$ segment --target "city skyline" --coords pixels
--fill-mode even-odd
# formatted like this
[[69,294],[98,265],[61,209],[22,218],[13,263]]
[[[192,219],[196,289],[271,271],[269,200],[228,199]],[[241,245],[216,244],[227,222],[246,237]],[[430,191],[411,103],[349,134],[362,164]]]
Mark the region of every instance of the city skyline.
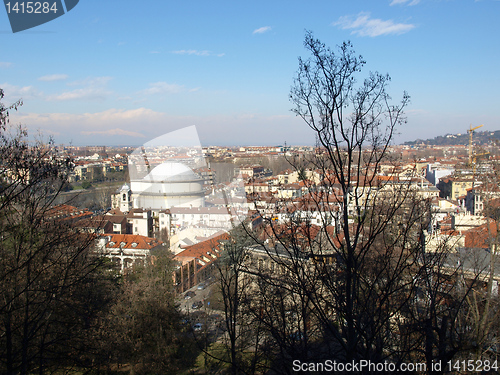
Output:
[[6,91],[5,105],[22,98],[24,103],[17,113],[11,112],[11,124],[23,123],[33,134],[39,130],[57,143],[80,145],[138,145],[175,130],[195,124],[202,145],[313,145],[314,137],[303,121],[292,113],[288,96],[298,65],[297,57],[308,57],[303,45],[305,30],[311,30],[315,36],[333,49],[344,41],[351,40],[357,54],[361,54],[367,62],[360,79],[366,77],[371,70],[389,74],[392,78],[389,92],[396,103],[406,90],[412,98],[406,110],[408,121],[395,140],[399,143],[419,138],[424,139],[448,133],[464,133],[470,125],[484,124],[483,130],[499,130],[500,117],[496,112],[496,88],[500,82],[500,77],[495,64],[500,54],[496,37],[500,30],[496,18],[500,5],[496,0],[469,1],[403,0],[336,2],[318,1],[307,4],[298,1],[237,3],[216,1],[169,4],[165,2],[102,2],[82,0],[74,10],[52,22],[12,35],[5,10],[0,13],[0,38],[3,44],[0,59],[0,87]]

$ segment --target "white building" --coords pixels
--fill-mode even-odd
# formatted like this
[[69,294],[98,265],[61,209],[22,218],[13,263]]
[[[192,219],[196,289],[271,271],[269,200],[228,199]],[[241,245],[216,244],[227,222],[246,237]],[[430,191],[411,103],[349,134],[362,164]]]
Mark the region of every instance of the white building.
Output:
[[127,221],[131,227],[132,234],[144,236],[151,237],[153,233],[153,221],[152,214],[151,210],[136,209],[132,209],[127,216]]
[[134,208],[149,208],[155,210],[164,210],[173,207],[204,207],[204,201],[203,180],[188,167],[180,163],[168,162],[159,165],[143,178],[139,179],[131,180],[132,202]]
[[427,166],[425,178],[434,185],[437,186],[440,180],[441,179],[446,176],[453,174],[454,170],[454,168],[447,166],[442,165],[439,163],[432,164],[430,162]]
[[156,239],[144,236],[127,234],[113,234],[111,235],[105,235],[98,238],[97,245],[98,248],[103,255],[111,259],[120,271],[122,274],[127,269],[133,266],[134,263],[144,264],[149,256],[151,255],[151,251],[163,244]]
[[223,207],[202,207],[194,208],[180,207],[170,208],[172,220],[172,225],[176,231],[184,228],[195,227],[211,228],[215,231],[232,229],[232,225],[234,225],[233,220],[236,216],[236,212],[233,212],[234,210]]

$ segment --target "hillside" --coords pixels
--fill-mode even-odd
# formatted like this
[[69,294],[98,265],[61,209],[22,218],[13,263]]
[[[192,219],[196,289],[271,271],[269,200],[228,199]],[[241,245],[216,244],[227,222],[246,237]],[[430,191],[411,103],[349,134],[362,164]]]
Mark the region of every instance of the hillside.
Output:
[[[404,145],[415,145],[419,144],[430,145],[468,145],[469,141],[469,137],[467,133],[459,133],[457,134],[447,134],[443,136],[438,136],[432,139],[425,139],[427,140],[418,139],[414,141],[409,141],[404,143]],[[473,136],[474,144],[479,145],[486,145],[496,141],[500,140],[500,130],[495,131],[475,131]]]

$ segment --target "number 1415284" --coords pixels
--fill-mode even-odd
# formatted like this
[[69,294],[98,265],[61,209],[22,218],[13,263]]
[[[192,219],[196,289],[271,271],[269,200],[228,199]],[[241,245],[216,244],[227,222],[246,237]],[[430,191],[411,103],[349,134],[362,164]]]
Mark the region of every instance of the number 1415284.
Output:
[[499,367],[496,360],[495,361],[483,360],[459,360],[455,361],[447,361],[449,371],[468,372],[473,372],[490,371],[492,370],[497,371]]
[[9,2],[6,3],[7,13],[13,13],[42,14],[42,13],[46,14],[50,12],[57,13],[57,3],[55,2],[52,3],[48,2],[33,2],[29,1],[27,2],[17,2],[13,3]]

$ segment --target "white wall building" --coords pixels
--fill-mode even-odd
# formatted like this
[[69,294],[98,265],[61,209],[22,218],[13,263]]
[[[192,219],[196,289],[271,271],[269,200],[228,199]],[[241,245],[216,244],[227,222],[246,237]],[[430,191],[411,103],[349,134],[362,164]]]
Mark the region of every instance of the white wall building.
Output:
[[132,201],[134,208],[150,208],[154,210],[161,210],[168,209],[172,207],[204,207],[204,201],[203,180],[188,167],[180,163],[166,162],[159,165],[143,178],[139,179],[131,180]]
[[232,229],[234,214],[236,213],[225,207],[195,207],[191,208],[183,207],[174,207],[170,209],[172,220],[172,225],[175,230],[191,227],[205,227],[212,228],[215,230],[228,230]]
[[446,176],[453,174],[454,170],[454,168],[450,168],[449,166],[444,166],[438,163],[434,164],[429,163],[427,166],[425,178],[434,185],[437,186],[440,180],[441,179]]

